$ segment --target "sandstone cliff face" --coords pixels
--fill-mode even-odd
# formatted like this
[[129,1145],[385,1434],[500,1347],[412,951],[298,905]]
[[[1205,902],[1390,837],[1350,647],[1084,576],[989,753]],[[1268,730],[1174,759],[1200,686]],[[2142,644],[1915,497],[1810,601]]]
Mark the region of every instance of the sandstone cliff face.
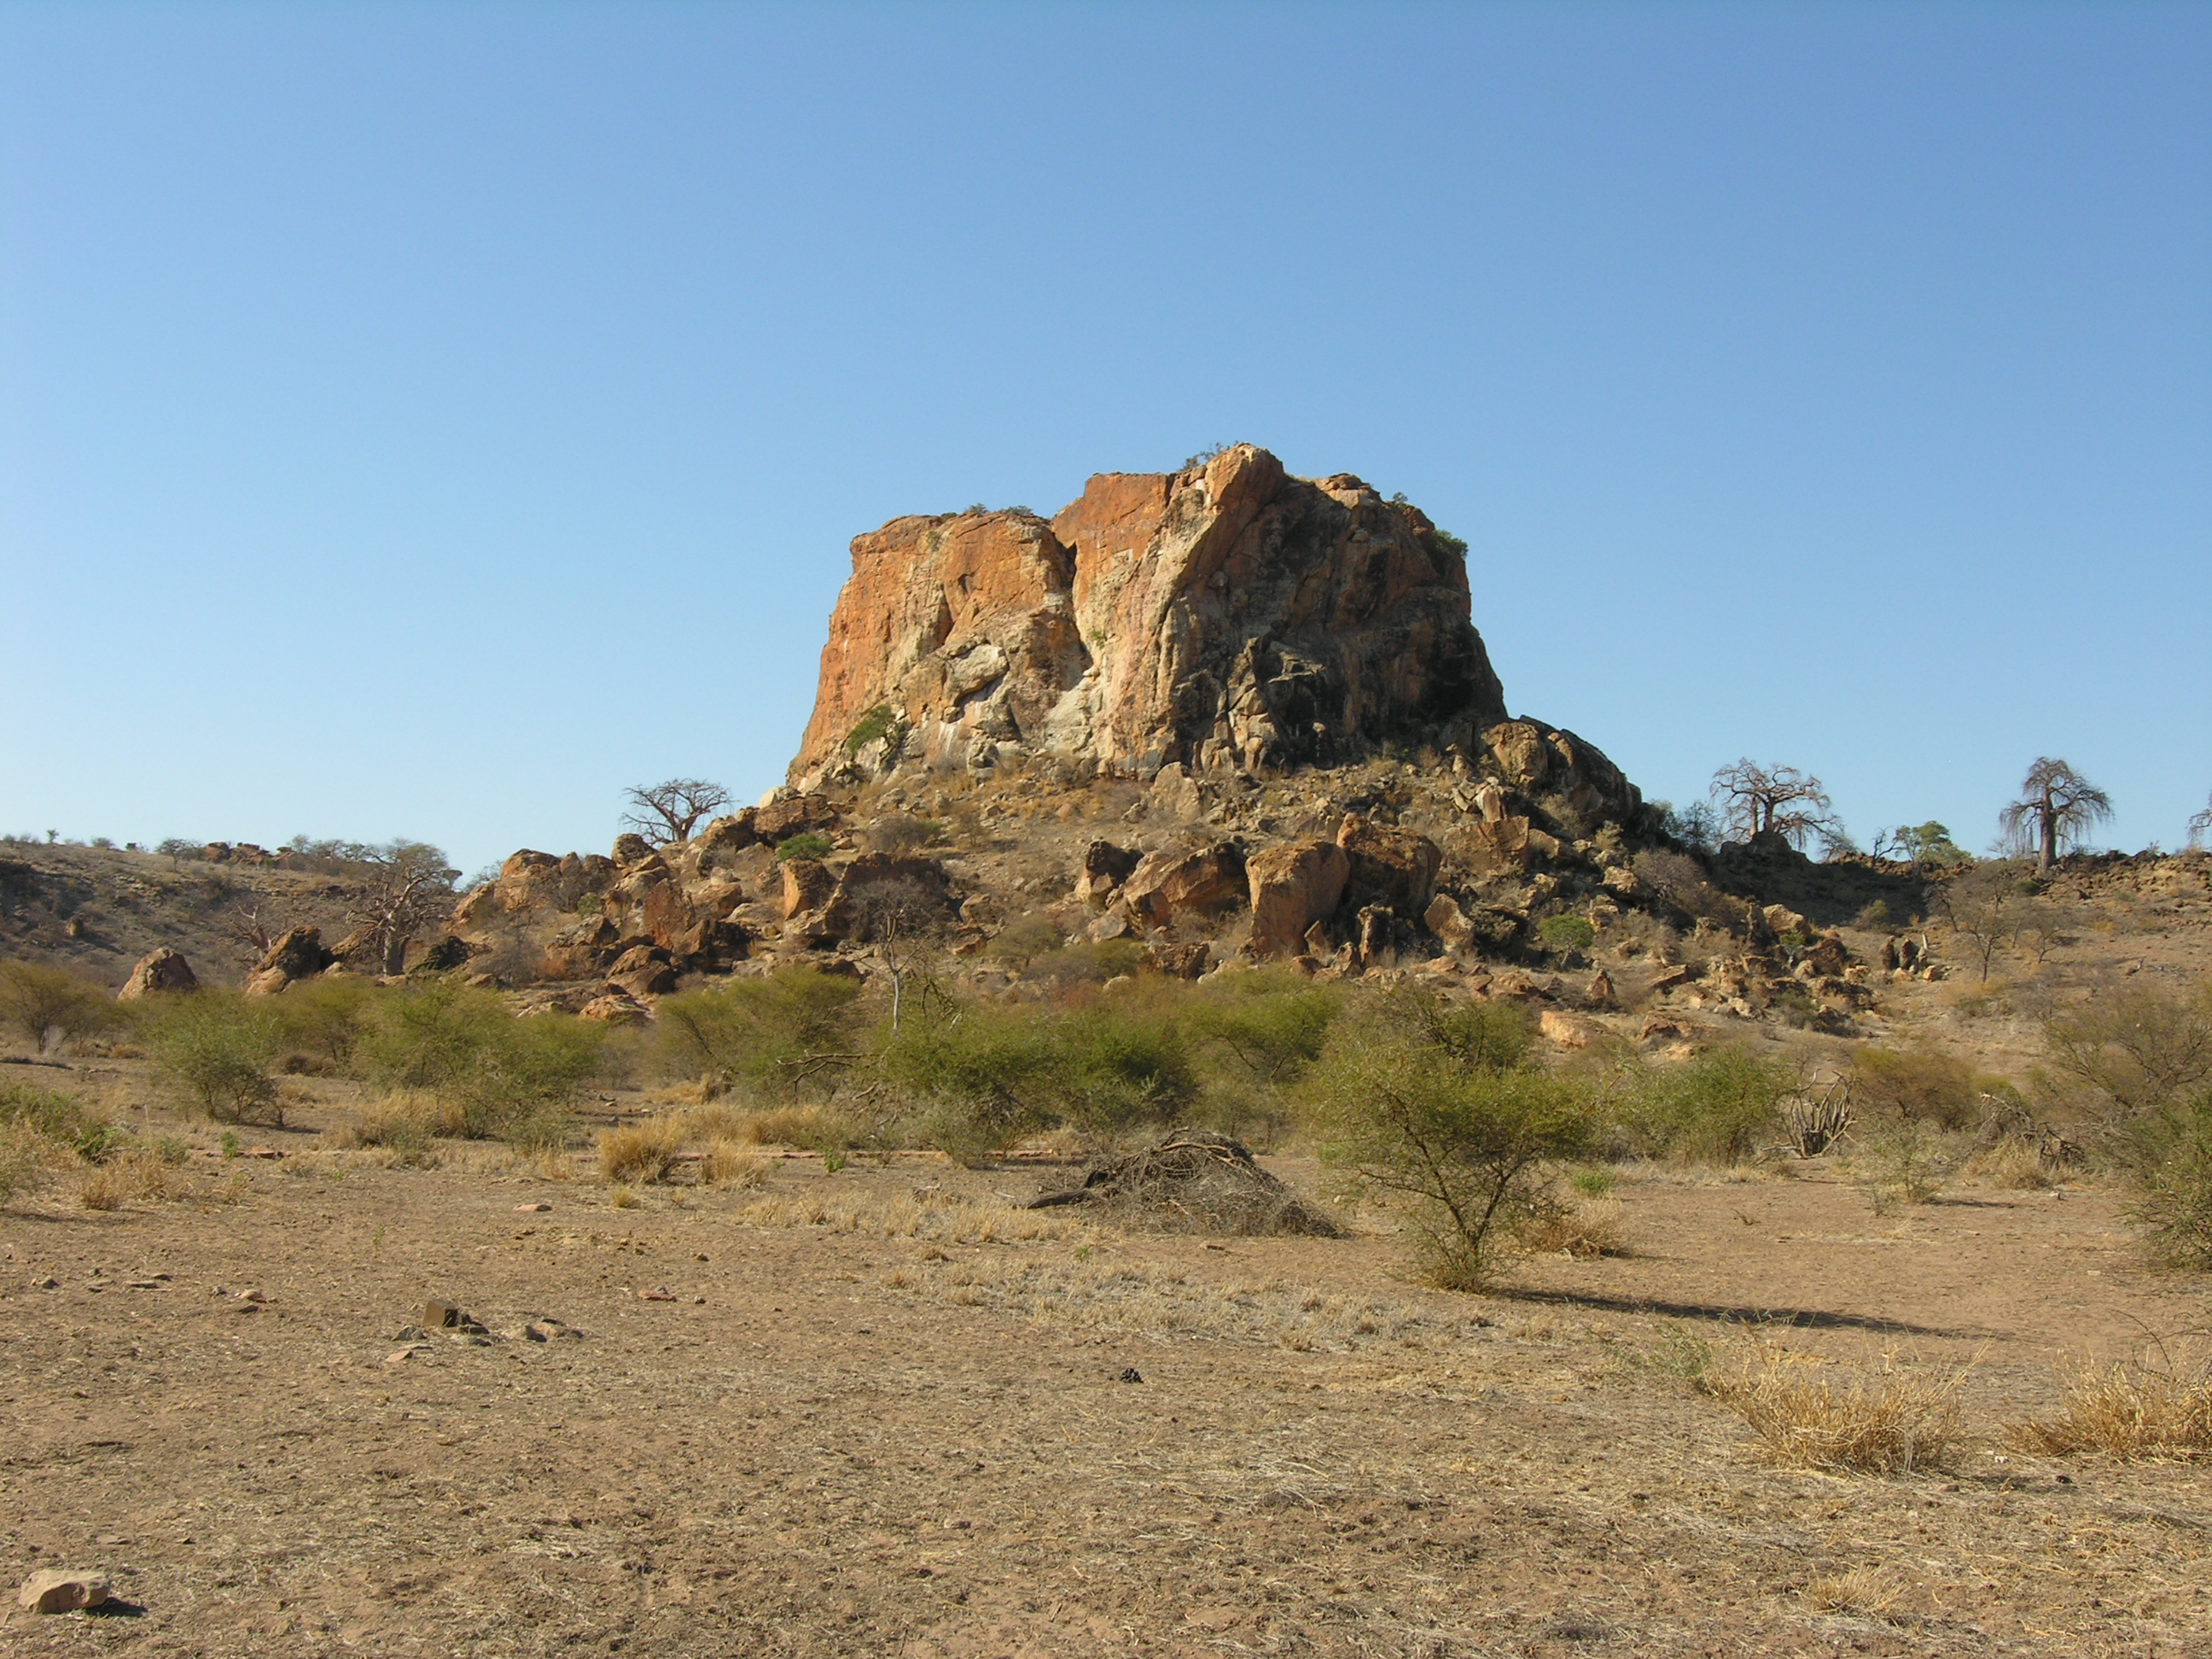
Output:
[[898,520],[853,543],[854,572],[832,616],[815,708],[791,775],[803,786],[918,760],[986,767],[1016,756],[1045,754],[1143,777],[1176,762],[1195,771],[1277,769],[1359,761],[1387,740],[1479,750],[1481,732],[1507,719],[1501,689],[1474,627],[1463,557],[1416,507],[1386,501],[1358,478],[1293,479],[1267,452],[1241,444],[1174,475],[1100,475],[1050,522],[1018,511]]

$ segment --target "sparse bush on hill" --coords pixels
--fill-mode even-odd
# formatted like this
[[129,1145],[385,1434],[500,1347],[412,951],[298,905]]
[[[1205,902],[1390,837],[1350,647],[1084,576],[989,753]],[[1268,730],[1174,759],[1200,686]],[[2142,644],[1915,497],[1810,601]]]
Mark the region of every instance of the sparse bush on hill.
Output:
[[775,857],[779,862],[801,858],[817,860],[829,857],[836,849],[835,845],[827,836],[814,831],[803,831],[781,841],[775,848]]
[[1539,936],[1548,949],[1563,955],[1589,950],[1595,941],[1595,928],[1589,921],[1581,915],[1561,914],[1546,917],[1537,925]]
[[117,1006],[107,990],[65,969],[24,961],[0,961],[0,1020],[36,1046],[43,1045],[51,1031],[58,1030],[65,1036],[81,1036],[112,1028],[118,1023]]
[[1310,1096],[1322,1157],[1370,1192],[1406,1201],[1418,1255],[1431,1282],[1452,1289],[1478,1289],[1494,1277],[1498,1247],[1510,1228],[1534,1211],[1553,1162],[1582,1157],[1595,1139],[1596,1113],[1589,1085],[1574,1075],[1539,1071],[1527,1064],[1532,1038],[1525,1015],[1504,1004],[1448,1005],[1425,993],[1402,989],[1377,998],[1335,1027],[1312,1079]]
[[1096,943],[1079,941],[1044,953],[1032,959],[1023,970],[1023,982],[1064,991],[1080,985],[1102,985],[1112,979],[1140,974],[1149,961],[1144,947],[1131,939],[1117,939]]

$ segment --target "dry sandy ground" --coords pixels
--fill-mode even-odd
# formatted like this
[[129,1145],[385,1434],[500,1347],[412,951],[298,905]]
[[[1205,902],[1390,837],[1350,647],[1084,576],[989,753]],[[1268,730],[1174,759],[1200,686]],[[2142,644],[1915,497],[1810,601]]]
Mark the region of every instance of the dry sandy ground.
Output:
[[[2007,1452],[1998,1425],[2054,1401],[2053,1359],[2206,1325],[2204,1291],[2143,1273],[2105,1196],[1980,1193],[1879,1218],[1853,1189],[1818,1181],[1624,1184],[1638,1257],[1528,1264],[1517,1297],[1450,1297],[1402,1283],[1389,1240],[1207,1242],[1097,1233],[1045,1212],[1042,1237],[990,1239],[954,1194],[1028,1194],[1035,1172],[781,1164],[764,1192],[653,1190],[620,1210],[601,1186],[477,1169],[397,1170],[292,1137],[281,1163],[201,1164],[204,1200],[87,1212],[59,1189],[0,1218],[0,1555],[18,1577],[47,1563],[106,1570],[130,1605],[105,1616],[6,1614],[0,1652],[316,1655],[1238,1654],[2212,1654],[2212,1481],[2196,1467],[2063,1463]],[[1796,1319],[1786,1337],[1856,1365],[1979,1361],[1967,1395],[1978,1442],[1945,1474],[1842,1479],[1764,1468],[1735,1416],[1648,1364],[1672,1330],[1741,1342],[1712,1321],[1723,1310]],[[491,1334],[402,1340],[429,1297],[458,1302]],[[584,1334],[536,1343],[520,1328],[546,1315]]]

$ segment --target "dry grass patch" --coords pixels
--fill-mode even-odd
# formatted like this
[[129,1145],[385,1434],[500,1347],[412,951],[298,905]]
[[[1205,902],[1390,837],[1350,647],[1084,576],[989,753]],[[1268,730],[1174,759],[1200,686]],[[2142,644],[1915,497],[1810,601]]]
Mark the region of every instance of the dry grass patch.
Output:
[[1096,1231],[1085,1223],[1054,1212],[1033,1212],[1009,1205],[953,1199],[939,1200],[934,1195],[844,1197],[813,1194],[770,1195],[745,1205],[732,1217],[740,1225],[764,1228],[820,1227],[833,1232],[948,1243],[981,1243],[1088,1239]]
[[689,1139],[681,1115],[658,1116],[600,1133],[596,1146],[598,1166],[602,1178],[611,1182],[649,1184],[663,1180]]
[[2032,1190],[2047,1188],[2057,1184],[2054,1171],[2048,1167],[2035,1144],[2016,1138],[2008,1138],[1975,1156],[1966,1164],[1962,1172],[1967,1179],[2002,1190]]
[[1738,1413],[1757,1435],[1764,1461],[1778,1467],[1870,1474],[1902,1474],[1948,1468],[1964,1434],[1957,1399],[1970,1367],[1932,1378],[1901,1370],[1889,1356],[1875,1375],[1854,1374],[1839,1382],[1827,1361],[1767,1343],[1753,1343],[1734,1358],[1707,1369],[1698,1381],[1702,1390]]
[[1332,1293],[1285,1281],[1222,1284],[1140,1263],[1109,1263],[1080,1259],[1073,1261],[981,1261],[947,1264],[921,1283],[954,1304],[983,1308],[1048,1322],[1168,1338],[1201,1338],[1251,1342],[1296,1351],[1349,1352],[1377,1343],[1413,1347],[1462,1339],[1489,1322],[1480,1318],[1437,1318],[1388,1299]]
[[1583,1260],[1632,1255],[1624,1206],[1611,1197],[1583,1198],[1544,1208],[1528,1218],[1518,1231],[1517,1238],[1523,1247],[1536,1255],[1559,1254]]
[[2118,1362],[2106,1367],[2087,1360],[2062,1376],[2062,1407],[2056,1417],[2008,1425],[2008,1438],[2018,1449],[2060,1456],[2095,1452],[2124,1461],[2201,1458],[2212,1450],[2212,1374],[2195,1356],[2185,1356],[2182,1364]]
[[185,1185],[177,1171],[155,1152],[143,1150],[127,1153],[89,1170],[79,1185],[79,1203],[87,1209],[112,1211],[132,1200],[156,1201],[177,1195]]

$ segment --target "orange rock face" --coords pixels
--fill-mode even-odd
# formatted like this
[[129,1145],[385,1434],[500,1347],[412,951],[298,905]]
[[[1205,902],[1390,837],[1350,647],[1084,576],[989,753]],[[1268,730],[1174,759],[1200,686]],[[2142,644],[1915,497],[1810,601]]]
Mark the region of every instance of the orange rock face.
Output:
[[1506,719],[1501,690],[1472,621],[1464,558],[1415,507],[1384,501],[1357,478],[1293,479],[1271,454],[1246,444],[1170,475],[1101,474],[1049,523],[1022,512],[900,519],[852,544],[854,571],[832,617],[813,715],[792,769],[793,781],[815,782],[848,768],[866,775],[917,759],[988,765],[1006,753],[1047,753],[1146,776],[1164,763],[1250,771],[1359,760],[1386,739],[1476,747],[1480,732]]

